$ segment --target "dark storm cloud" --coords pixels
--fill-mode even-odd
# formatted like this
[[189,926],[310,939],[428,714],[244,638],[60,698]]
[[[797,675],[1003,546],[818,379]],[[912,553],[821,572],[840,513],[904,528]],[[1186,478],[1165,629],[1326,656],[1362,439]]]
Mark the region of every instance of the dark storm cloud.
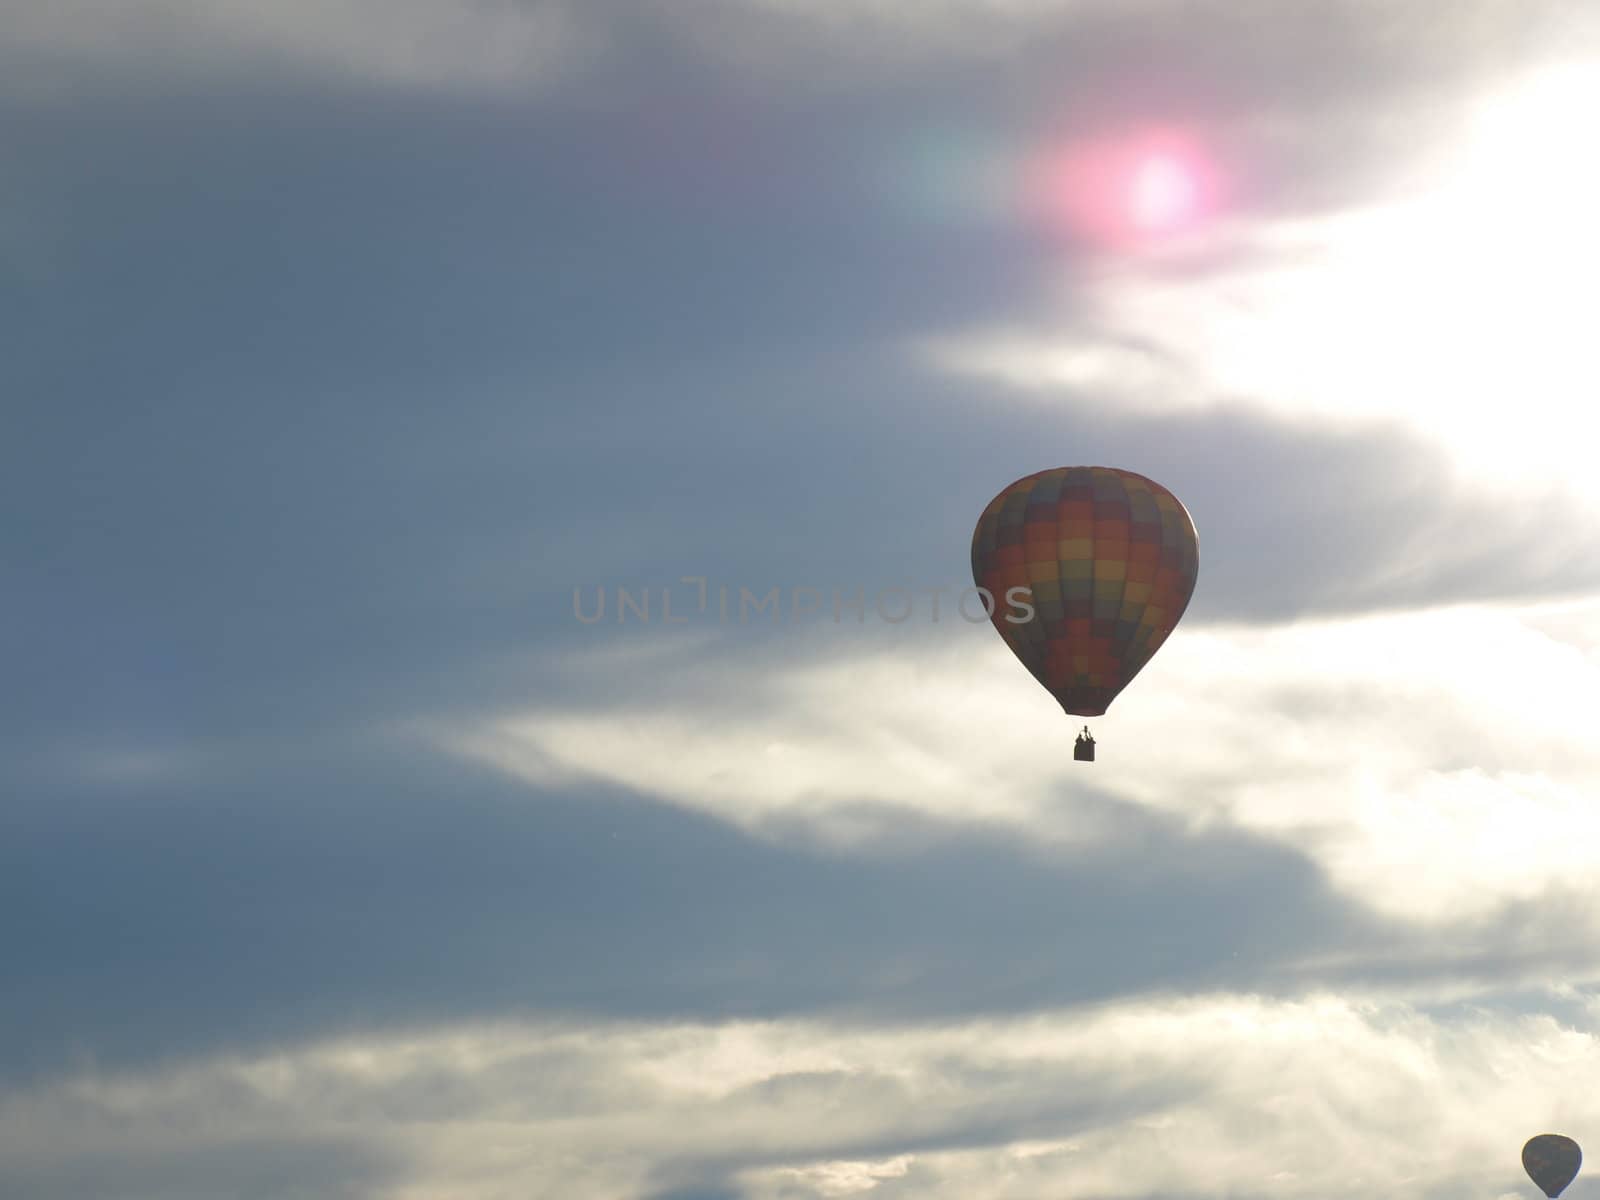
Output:
[[[652,1019],[849,1015],[876,1022],[1024,1012],[1153,991],[1296,990],[1328,981],[1386,981],[1393,960],[1415,981],[1506,969],[1518,928],[1388,929],[1332,894],[1316,869],[1296,852],[1235,832],[1184,833],[1172,822],[1115,802],[1084,800],[1108,836],[1085,847],[1045,853],[1008,834],[895,816],[892,845],[846,857],[790,841],[755,840],[711,819],[600,790],[531,794],[483,774],[395,751],[349,749],[339,759],[272,763],[110,793],[63,788],[10,807],[0,864],[8,985],[0,999],[0,1056],[10,1073],[49,1071],[87,1056],[110,1067],[372,1029],[549,1012]],[[1541,944],[1543,961],[1583,958],[1584,926]]]
[[[1414,529],[1451,528],[1473,505],[1429,487],[1420,451],[1375,432],[1368,445],[1240,421],[1113,428],[1070,411],[1057,418],[1000,412],[980,390],[934,381],[897,357],[899,339],[1027,308],[1062,268],[1060,252],[1024,226],[959,226],[910,216],[875,185],[902,162],[906,141],[966,107],[980,79],[957,76],[944,107],[923,104],[938,74],[899,92],[750,97],[736,78],[675,68],[696,51],[647,21],[618,42],[640,69],[581,104],[314,88],[288,97],[259,79],[230,93],[158,94],[113,107],[99,94],[13,112],[8,153],[21,197],[52,256],[52,269],[9,296],[6,392],[18,398],[1,493],[14,528],[6,583],[20,610],[5,647],[29,683],[26,722],[136,718],[162,734],[280,723],[298,711],[361,707],[514,645],[596,573],[769,569],[816,577],[939,570],[965,539],[973,506],[1024,469],[1093,457],[1148,466],[1196,507],[1212,564],[1195,611],[1225,617],[1583,587],[1587,560],[1526,536],[1530,510],[1484,514],[1483,551],[1411,545]],[[1097,63],[1144,44],[1139,29],[1121,26],[1077,52]],[[1044,102],[1026,87],[977,108],[978,123]],[[1293,25],[1263,25],[1267,45]],[[654,73],[642,46],[664,48]]]
[[1495,507],[1449,491],[1421,447],[1379,429],[1358,438],[1234,418],[1140,424],[1087,415],[1065,395],[1060,415],[1008,409],[977,387],[932,378],[899,355],[900,339],[1029,307],[1063,262],[1032,230],[913,220],[870,186],[873,146],[893,162],[911,120],[892,96],[729,102],[735,85],[665,70],[634,75],[611,103],[562,104],[321,90],[148,97],[110,110],[102,97],[14,112],[10,150],[20,193],[49,237],[54,269],[8,296],[15,349],[0,370],[16,402],[0,494],[10,524],[5,655],[23,681],[6,728],[33,746],[71,728],[171,739],[290,728],[399,707],[495,703],[471,668],[535,641],[569,635],[569,588],[580,583],[667,582],[686,572],[724,572],[754,584],[874,584],[884,575],[959,580],[973,512],[1008,479],[1063,460],[1132,463],[1174,486],[1197,514],[1207,560],[1195,617],[1271,619],[1312,611],[1560,592],[1593,583],[1584,538],[1544,496]]
[[[901,188],[912,142],[959,124],[1003,145],[1187,102],[1220,117],[1260,112],[1272,129],[1229,148],[1258,166],[1247,201],[1259,212],[1310,211],[1359,193],[1433,116],[1403,107],[1478,70],[1479,41],[1453,59],[1424,18],[1388,39],[1344,6],[1226,21],[1211,7],[1068,20],[1009,59],[929,55],[879,78],[867,44],[837,91],[782,50],[786,17],[725,40],[787,70],[754,74],[659,19],[596,4],[612,75],[576,72],[554,93],[377,87],[270,56],[232,87],[193,74],[130,93],[110,78],[6,109],[7,218],[28,233],[28,268],[0,293],[8,431],[0,447],[0,521],[5,527],[0,870],[0,1060],[13,1077],[78,1062],[137,1063],[349,1031],[535,1012],[650,1018],[848,1014],[882,1022],[1016,1012],[1154,992],[1460,977],[1582,957],[1586,926],[1525,952],[1528,913],[1445,937],[1382,925],[1337,897],[1304,857],[1233,831],[1199,833],[1105,800],[1108,843],[1054,858],[996,833],[896,819],[910,849],[845,857],[787,838],[760,842],[711,820],[593,787],[539,793],[414,750],[375,749],[366,731],[399,717],[468,715],[630,686],[625,676],[568,682],[545,657],[596,647],[569,614],[572,585],[671,582],[690,572],[758,586],[960,582],[976,510],[1010,478],[1063,461],[1126,462],[1170,484],[1197,516],[1206,566],[1193,620],[1248,620],[1571,591],[1596,584],[1585,538],[1549,496],[1506,507],[1450,490],[1442,461],[1384,428],[1346,436],[1244,416],[1136,421],[1074,405],[1026,409],[926,371],[902,353],[903,339],[1032,310],[1080,260],[1034,228],[911,211]],[[241,1195],[361,1195],[391,1180],[391,1165],[342,1148],[241,1146],[152,1168],[136,1157],[0,1163],[7,1194],[211,1196],[224,1175]],[[689,1163],[657,1199],[726,1196],[732,1163]],[[874,630],[843,641],[753,645],[748,659],[858,650]],[[972,1133],[965,1145],[1014,1138],[1025,1122]],[[171,752],[141,777],[126,762]]]
[[[1381,431],[1349,438],[1241,417],[1146,422],[1001,405],[971,386],[932,378],[898,354],[900,337],[1030,302],[1054,268],[1028,230],[951,231],[906,220],[862,187],[853,123],[816,124],[814,106],[725,106],[712,86],[669,77],[657,111],[624,104],[553,107],[323,90],[292,98],[264,91],[47,107],[11,117],[22,189],[53,233],[54,272],[8,296],[16,349],[0,368],[15,404],[1,491],[7,516],[6,733],[13,790],[16,989],[8,989],[12,1062],[86,1038],[129,1053],[320,1028],[337,997],[394,1017],[536,1004],[659,1012],[800,1010],[858,994],[885,1008],[1017,1006],[1209,978],[1207,963],[1237,936],[1265,961],[1287,944],[1253,923],[1254,894],[1202,881],[1192,866],[1142,900],[1112,878],[1017,872],[1010,851],[979,839],[890,869],[916,909],[871,870],[762,849],[708,823],[611,800],[616,830],[659,827],[686,877],[721,863],[681,911],[640,901],[680,886],[658,861],[592,860],[593,889],[538,847],[590,845],[589,809],[550,797],[533,814],[497,815],[480,780],[432,766],[429,789],[355,759],[193,784],[73,790],[58,765],[88,747],[194,747],[252,764],[301,738],[322,746],[391,717],[494,710],[547,686],[537,653],[519,676],[507,655],[581,647],[568,599],[575,583],[669,582],[692,570],[759,585],[960,581],[973,513],[1009,478],[1060,461],[1132,462],[1173,486],[1197,514],[1207,561],[1196,619],[1274,619],[1312,611],[1558,590],[1592,583],[1585,558],[1529,534],[1530,515],[1449,494],[1423,450]],[[1050,939],[1057,909],[1081,911],[1109,897],[1133,947],[1103,946],[1106,925],[1068,925],[1074,954],[1109,954],[1121,973],[1085,975],[1065,960],[1009,956],[984,983],[942,958],[941,937]],[[1224,837],[1203,848],[1296,903],[1316,930],[1342,922],[1308,867],[1285,852]],[[736,920],[755,894],[788,954],[767,960]],[[870,963],[895,952],[926,987],[874,994]],[[417,930],[461,962],[450,984],[413,958]],[[1167,942],[1172,894],[1197,931]],[[113,993],[135,1001],[124,1018],[99,1007]],[[524,932],[539,951],[503,964]],[[788,891],[758,889],[767,868]],[[533,964],[573,955],[559,974]],[[178,978],[192,1001],[167,1003]]]
[[13,1151],[0,1161],[0,1194],[39,1200],[76,1200],[83,1197],[115,1197],[119,1200],[211,1200],[222,1195],[234,1200],[361,1200],[379,1194],[403,1176],[402,1167],[366,1144],[343,1145],[332,1141],[293,1141],[264,1139],[192,1149],[176,1146],[117,1150],[81,1149],[52,1155],[29,1149]]
[[914,852],[850,858],[752,840],[713,820],[611,794],[535,795],[438,762],[348,761],[323,761],[120,792],[119,798],[64,790],[11,808],[3,854],[8,985],[0,1004],[0,1052],[13,1071],[63,1063],[84,1052],[110,1064],[341,1031],[354,1014],[362,1026],[507,1015],[543,1010],[639,1017],[769,1016],[855,1010],[884,1017],[1007,1011],[1100,999],[1147,988],[1220,986],[1269,971],[1281,959],[1362,936],[1368,924],[1330,895],[1314,869],[1292,852],[1231,833],[1186,837],[1165,822],[1107,803],[1115,837],[1092,851],[1044,858],[998,835],[896,819]]

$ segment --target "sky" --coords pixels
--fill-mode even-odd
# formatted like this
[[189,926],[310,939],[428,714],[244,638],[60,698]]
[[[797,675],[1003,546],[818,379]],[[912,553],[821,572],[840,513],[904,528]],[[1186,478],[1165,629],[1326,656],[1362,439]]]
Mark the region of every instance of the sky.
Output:
[[[681,0],[0,0],[0,673],[0,1195],[125,1200],[1137,1200],[1536,1197],[1518,1154],[1541,1131],[1600,1147],[1600,494],[1594,306],[1600,271],[1600,12],[1547,0]],[[972,528],[987,501],[1020,475],[1071,464],[1121,466],[1162,482],[1186,504],[1200,536],[1200,582],[1177,632],[1095,728],[1098,762],[1074,763],[1067,719],[986,625],[961,616]]]

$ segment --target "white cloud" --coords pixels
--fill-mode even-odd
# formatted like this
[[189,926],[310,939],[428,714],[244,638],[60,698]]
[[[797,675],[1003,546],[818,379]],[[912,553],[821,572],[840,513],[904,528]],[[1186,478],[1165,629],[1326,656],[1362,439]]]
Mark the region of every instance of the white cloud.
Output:
[[[1024,830],[1041,850],[1098,839],[1092,789],[1202,826],[1223,821],[1290,843],[1317,861],[1349,896],[1394,916],[1437,922],[1476,917],[1554,886],[1590,896],[1600,875],[1600,820],[1590,799],[1600,788],[1600,750],[1590,724],[1600,705],[1600,602],[1506,610],[1462,608],[1263,628],[1207,627],[1180,629],[1096,727],[1101,759],[1091,768],[1070,761],[1074,728],[986,628],[959,625],[946,646],[747,672],[703,648],[654,673],[675,691],[640,695],[632,707],[580,710],[553,708],[508,715],[443,735],[453,749],[544,785],[563,777],[605,780],[776,838],[806,831],[842,847],[893,848],[894,810]],[[876,819],[860,815],[862,802],[879,807]]]
[[[1060,758],[1039,751],[1071,742],[1057,707],[1033,687],[989,629],[953,624],[957,646],[924,663],[900,653],[861,660],[746,672],[721,660],[685,655],[665,674],[676,690],[668,696],[656,688],[627,707],[575,712],[552,709],[515,714],[445,736],[452,748],[542,784],[563,772],[569,777],[597,777],[722,817],[759,833],[773,816],[806,818],[822,833],[850,840],[850,813],[864,803],[912,809],[945,818],[1018,822],[1061,782]],[[991,668],[980,674],[967,668],[972,654]]]
[[141,1073],[82,1072],[71,1078],[15,1087],[0,1097],[0,1162],[47,1168],[59,1155],[138,1156],[146,1173],[186,1152],[238,1144],[260,1129],[358,1144],[400,1166],[389,1197],[483,1200],[552,1193],[579,1200],[646,1194],[664,1177],[732,1178],[755,1200],[855,1195],[1008,1200],[1058,1195],[1254,1194],[1270,1179],[1273,1195],[1313,1198],[1357,1190],[1379,1199],[1449,1191],[1476,1195],[1516,1186],[1520,1143],[1534,1131],[1564,1128],[1581,1140],[1600,1123],[1600,1101],[1580,1083],[1600,1067],[1600,1046],[1591,1027],[1563,1027],[1545,1016],[1479,1012],[1432,1018],[1405,1006],[1318,995],[1287,1003],[1226,994],[901,1030],[811,1022],[637,1025],[502,1024],[290,1047],[270,1056],[219,1059]]
[[851,1196],[875,1190],[880,1182],[905,1176],[913,1159],[912,1155],[899,1155],[883,1161],[840,1160],[793,1168],[781,1168],[771,1174],[781,1178],[790,1176],[803,1191],[823,1197]]

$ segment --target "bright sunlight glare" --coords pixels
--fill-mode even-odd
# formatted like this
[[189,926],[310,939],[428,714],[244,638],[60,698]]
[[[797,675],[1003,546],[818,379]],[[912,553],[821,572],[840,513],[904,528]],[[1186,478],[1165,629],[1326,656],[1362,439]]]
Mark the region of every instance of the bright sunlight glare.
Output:
[[1168,130],[1147,130],[1118,133],[1053,149],[1033,164],[1029,200],[1047,227],[1104,248],[1122,248],[1187,231],[1215,206],[1220,181],[1212,163],[1193,138]]
[[1143,160],[1136,170],[1131,189],[1131,215],[1135,224],[1141,228],[1153,231],[1172,229],[1182,224],[1193,211],[1197,191],[1195,179],[1182,162],[1168,155],[1152,154]]
[[[1399,419],[1455,454],[1464,469],[1505,480],[1532,477],[1573,487],[1600,502],[1600,473],[1593,468],[1593,448],[1600,439],[1600,371],[1592,320],[1600,276],[1600,159],[1585,152],[1592,112],[1600,111],[1600,69],[1572,67],[1538,76],[1483,103],[1466,144],[1446,161],[1432,186],[1404,202],[1341,216],[1268,228],[1261,235],[1263,249],[1281,254],[1205,281],[1130,271],[1107,281],[1101,310],[1110,329],[1161,346],[1200,387],[1160,385],[1154,397],[1120,395],[1150,373],[1120,374],[1095,392],[1108,403],[1211,404],[1219,398],[1329,420]],[[1063,379],[1086,349],[1053,344],[993,343],[965,356],[1014,382],[1029,375]],[[1148,218],[1170,217],[1188,202],[1180,175],[1152,161],[1140,178],[1138,210]]]

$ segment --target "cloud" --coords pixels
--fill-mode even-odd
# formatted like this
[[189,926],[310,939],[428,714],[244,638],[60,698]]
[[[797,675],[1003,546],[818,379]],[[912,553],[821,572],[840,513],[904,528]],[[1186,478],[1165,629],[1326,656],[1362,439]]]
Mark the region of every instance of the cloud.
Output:
[[1105,799],[1137,804],[1198,828],[1218,819],[1287,842],[1316,861],[1349,897],[1406,920],[1469,921],[1555,888],[1586,893],[1597,866],[1582,831],[1600,768],[1585,721],[1600,701],[1600,632],[1592,602],[1516,612],[1484,608],[1427,611],[1279,627],[1221,626],[1178,632],[1118,703],[1102,731],[1102,761],[1092,778],[1063,753],[1070,726],[987,629],[957,622],[938,638],[930,619],[912,657],[901,648],[809,661],[766,660],[762,671],[738,657],[736,631],[714,649],[695,642],[673,657],[671,630],[656,630],[661,657],[645,668],[616,658],[604,670],[638,676],[629,698],[584,711],[557,706],[439,733],[447,745],[546,787],[598,779],[719,817],[759,836],[807,836],[876,854],[905,840],[899,822],[912,816],[1016,830],[1038,846],[1091,848],[1104,835]]
[[962,128],[1005,146],[1078,130],[1190,112],[1243,160],[1250,207],[1323,209],[1358,196],[1429,133],[1449,124],[1448,99],[1544,55],[1572,55],[1600,40],[1585,16],[1550,0],[1508,12],[1502,4],[1417,0],[1399,7],[1355,0],[1309,8],[1266,3],[985,2],[798,4],[753,0],[694,0],[665,13],[625,1],[504,0],[301,3],[67,0],[46,8],[10,0],[7,85],[39,101],[137,91],[214,91],[281,80],[437,96],[535,101],[562,96],[662,112],[662,101],[719,92],[725,103],[805,110],[849,141],[851,132],[901,126],[900,147],[919,126],[929,146],[948,146]]
[[[374,1195],[404,1176],[399,1164],[362,1146],[313,1135],[303,1140],[241,1132],[235,1141],[205,1135],[179,1139],[144,1124],[145,1112],[135,1113],[136,1137],[104,1127],[88,1128],[76,1112],[53,1132],[69,1130],[85,1140],[43,1150],[48,1134],[8,1102],[8,1115],[21,1119],[40,1140],[27,1143],[12,1138],[0,1167],[0,1185],[9,1194],[52,1200],[97,1195],[129,1200],[203,1200],[222,1191],[241,1200],[268,1200],[281,1197],[357,1200]],[[184,1114],[192,1129],[205,1125],[207,1114],[200,1110]]]
[[[1584,52],[1553,8],[1441,5],[785,5],[367,5],[12,5],[1,73],[21,115],[8,129],[0,239],[14,268],[0,388],[18,407],[0,454],[0,511],[15,515],[3,571],[0,934],[9,950],[0,1007],[0,1191],[28,1194],[241,1194],[640,1197],[980,1196],[1439,1195],[1515,1187],[1523,1126],[1583,1129],[1596,944],[1589,828],[1597,631],[1593,592],[1593,517],[1573,480],[1462,471],[1455,446],[1378,387],[1357,414],[1337,402],[1368,378],[1338,353],[1382,346],[1476,202],[1406,196],[1470,116],[1465,102],[1536,58]],[[1010,478],[1065,461],[1127,463],[1169,483],[1197,515],[1205,563],[1194,610],[1104,728],[1095,768],[1064,760],[1070,728],[981,625],[579,626],[572,586],[961,586],[975,513]],[[1239,184],[1220,237],[1134,268],[1031,222],[1018,194],[1034,156],[1100,125],[1124,129],[1180,110]],[[1497,322],[1522,306],[1459,289],[1421,344],[1444,362],[1406,377],[1415,392],[1588,374],[1569,313],[1519,341]],[[1571,221],[1549,221],[1532,264],[1491,252],[1447,266],[1549,283]],[[1308,367],[1251,350],[1252,328],[1300,348]]]
[[1056,330],[998,327],[926,339],[917,350],[935,368],[990,383],[1038,405],[1087,404],[1143,418],[1175,413],[1206,422],[1229,410],[1261,411],[1317,429],[1330,440],[1383,427],[1443,450],[1459,489],[1470,488],[1524,509],[1549,508],[1549,530],[1528,542],[1562,537],[1561,524],[1588,525],[1600,506],[1591,468],[1580,449],[1593,441],[1587,398],[1600,383],[1600,369],[1577,314],[1600,259],[1590,216],[1600,198],[1600,175],[1570,152],[1579,118],[1600,94],[1600,72],[1590,63],[1537,70],[1475,98],[1461,142],[1434,151],[1403,199],[1318,220],[1301,219],[1202,236],[1194,252],[1213,256],[1204,269],[1169,273],[1166,259],[1127,263],[1098,280],[1092,314],[1074,302]]
[[178,1061],[225,1047],[266,1047],[352,1028],[375,1030],[530,1013],[727,1016],[862,1011],[890,1020],[954,1013],[1013,1011],[1235,978],[1269,982],[1309,955],[1348,952],[1382,934],[1333,898],[1300,855],[1226,829],[1188,832],[1180,822],[1088,796],[1075,805],[1100,832],[1090,844],[1034,845],[1008,831],[862,807],[857,819],[883,839],[874,853],[842,855],[798,824],[757,840],[715,821],[592,787],[533,793],[393,745],[287,765],[280,752],[222,774],[98,795],[61,786],[13,809],[5,864],[11,985],[0,999],[0,1059],[10,1076],[51,1073],[84,1058],[110,1065]]
[[214,86],[234,72],[303,72],[389,86],[475,90],[537,87],[585,49],[571,6],[559,2],[507,3],[502,0],[469,0],[464,5],[415,0],[378,4],[365,0],[261,4],[248,0],[137,0],[125,5],[103,0],[67,0],[44,7],[14,0],[1,7],[9,31],[6,58],[15,71],[7,85],[42,100],[140,83],[165,87]]
[[21,745],[129,741],[129,723],[157,745],[390,717],[413,696],[492,709],[518,687],[504,663],[574,633],[565,617],[573,584],[716,571],[739,582],[852,586],[892,575],[958,582],[973,512],[1022,470],[1078,459],[1135,463],[1177,488],[1200,519],[1208,563],[1194,619],[1259,619],[1592,587],[1589,523],[1555,489],[1509,503],[1477,495],[1419,440],[1384,425],[1336,434],[1258,413],[1133,420],[1096,402],[1096,390],[1127,368],[1127,343],[1098,344],[1107,364],[1054,410],[1010,413],[989,381],[938,379],[896,357],[904,341],[1037,308],[1078,261],[1070,247],[1045,254],[1034,234],[992,226],[955,237],[943,220],[913,216],[877,183],[914,174],[900,150],[961,106],[947,96],[918,127],[898,99],[844,127],[814,105],[748,104],[674,90],[658,104],[502,115],[436,101],[360,106],[316,88],[273,101],[223,89],[206,98],[40,109],[11,153],[22,207],[52,229],[53,276],[26,290],[4,384],[29,409],[0,483],[8,511],[31,513],[26,555],[7,585],[20,614],[9,653],[31,685],[6,724]]
[[[1596,1058],[1592,1011],[1575,1027],[1489,1008],[1441,1019],[1393,1003],[1317,994],[1290,1001],[1222,993],[1102,1008],[900,1028],[813,1021],[454,1025],[393,1036],[308,1041],[269,1056],[218,1057],[155,1073],[86,1070],[4,1094],[7,1169],[50,1189],[69,1177],[51,1174],[51,1146],[72,1146],[88,1157],[143,1143],[143,1179],[182,1181],[187,1162],[226,1150],[247,1129],[336,1129],[357,1157],[325,1174],[323,1195],[359,1194],[376,1183],[356,1161],[404,1163],[408,1189],[487,1197],[558,1190],[576,1200],[613,1196],[821,1197],[847,1195],[1010,1198],[1061,1192],[1124,1196],[1247,1194],[1314,1197],[1352,1186],[1378,1196],[1518,1187],[1517,1152],[1529,1129],[1582,1129],[1595,1107],[1573,1084]],[[181,1149],[160,1130],[186,1129]]]

